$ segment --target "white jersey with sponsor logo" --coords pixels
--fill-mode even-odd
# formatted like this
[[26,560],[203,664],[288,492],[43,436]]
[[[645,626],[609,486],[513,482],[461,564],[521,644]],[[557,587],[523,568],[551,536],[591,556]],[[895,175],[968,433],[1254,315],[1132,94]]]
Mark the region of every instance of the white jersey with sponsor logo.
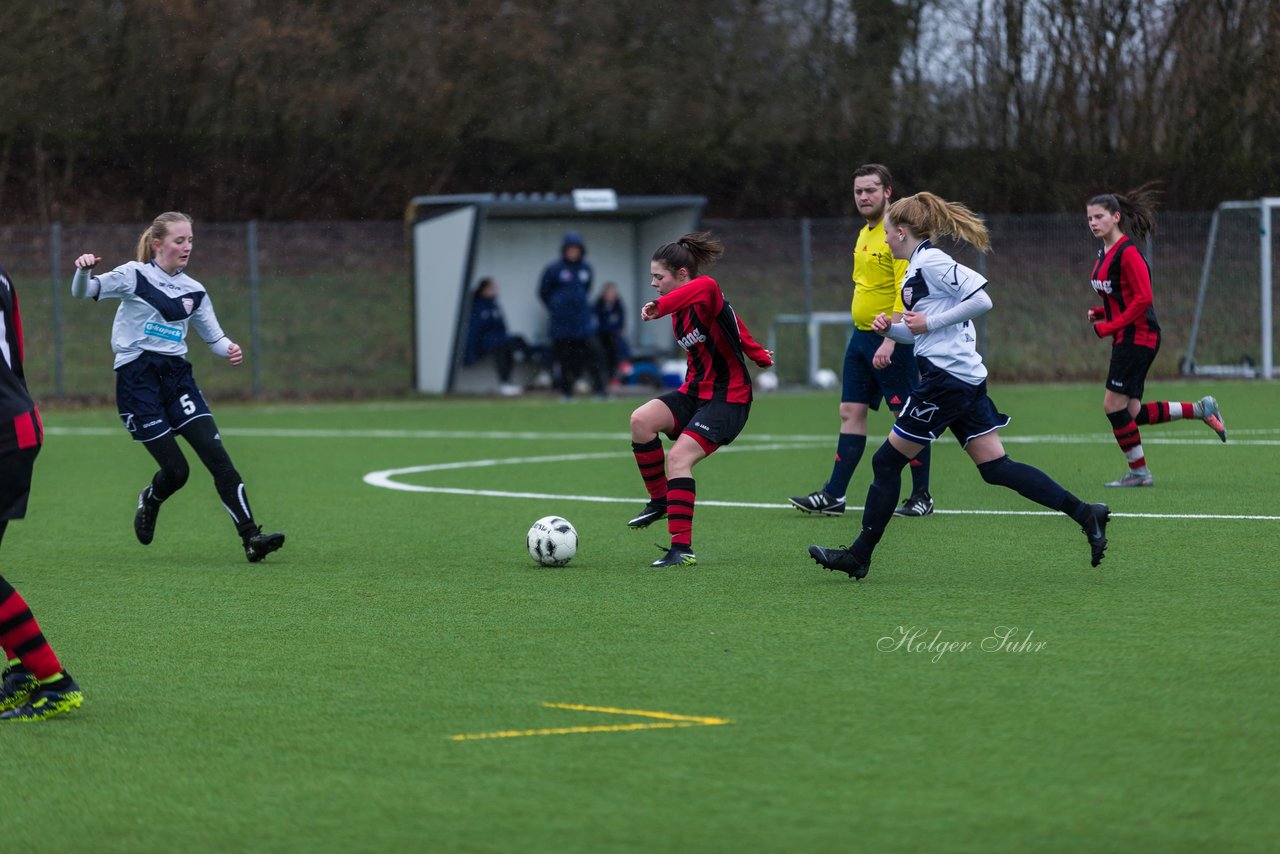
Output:
[[225,337],[205,288],[181,270],[171,276],[153,262],[131,261],[95,278],[100,286],[96,299],[115,298],[123,300],[115,315],[112,332],[112,349],[115,354],[114,369],[137,359],[144,351],[182,357],[188,350],[185,340],[189,324],[193,326],[204,341],[211,345]]
[[[986,286],[987,280],[975,271],[961,264],[926,240],[919,245],[913,253],[902,282],[903,305],[908,310],[929,316],[955,307]],[[980,384],[987,377],[987,370],[976,348],[976,331],[972,321],[966,321],[914,336],[915,356],[926,358],[938,368],[972,385]]]

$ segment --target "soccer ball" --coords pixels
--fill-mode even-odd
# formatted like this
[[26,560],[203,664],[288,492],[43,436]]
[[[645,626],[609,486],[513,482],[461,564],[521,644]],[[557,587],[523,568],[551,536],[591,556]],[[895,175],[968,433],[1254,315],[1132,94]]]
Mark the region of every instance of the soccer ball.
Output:
[[814,384],[821,388],[827,389],[834,388],[839,382],[839,378],[835,371],[825,368],[817,371],[814,376]]
[[779,386],[779,380],[777,374],[772,370],[767,370],[758,374],[754,379],[755,384],[761,391],[768,392],[776,391]]
[[533,524],[527,535],[527,546],[530,556],[538,563],[544,566],[557,567],[566,565],[576,554],[578,543],[578,534],[573,525],[564,518],[557,516],[548,516],[540,519]]

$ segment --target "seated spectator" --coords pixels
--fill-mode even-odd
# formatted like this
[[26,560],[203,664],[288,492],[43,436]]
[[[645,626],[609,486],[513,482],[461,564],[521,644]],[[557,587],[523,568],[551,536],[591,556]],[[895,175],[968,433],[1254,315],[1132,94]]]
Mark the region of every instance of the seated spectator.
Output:
[[492,354],[499,381],[499,392],[509,397],[523,393],[523,387],[511,382],[515,360],[525,361],[533,357],[533,350],[521,336],[509,334],[501,308],[497,300],[497,284],[490,276],[480,280],[473,294],[470,319],[463,361],[465,365],[470,366],[486,356]]
[[601,293],[595,302],[594,307],[598,328],[598,337],[603,358],[605,371],[610,385],[615,387],[620,381],[620,369],[626,370],[624,363],[630,361],[630,348],[624,333],[625,325],[625,309],[619,297],[617,285],[612,282],[606,282]]

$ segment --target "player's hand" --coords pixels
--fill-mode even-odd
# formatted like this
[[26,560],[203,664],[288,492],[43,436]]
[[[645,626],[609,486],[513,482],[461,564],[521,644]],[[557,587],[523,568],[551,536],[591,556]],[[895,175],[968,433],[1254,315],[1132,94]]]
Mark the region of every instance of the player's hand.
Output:
[[642,319],[647,321],[655,319],[659,317],[659,311],[656,301],[650,301],[643,306],[641,310]]
[[914,335],[920,335],[928,331],[927,320],[926,316],[920,313],[911,311],[907,311],[902,314],[902,321]]
[[74,264],[79,269],[90,269],[96,265],[102,258],[91,253],[86,253],[76,258]]
[[233,342],[228,345],[227,358],[231,365],[236,366],[241,364],[243,360],[243,352],[239,345]]
[[769,350],[765,350],[765,354],[767,355],[767,361],[756,361],[757,365],[762,368],[768,368],[774,366],[774,351]]
[[1087,315],[1087,319],[1091,322],[1101,321],[1105,319],[1105,313],[1103,310],[1096,308],[1089,308]]
[[886,334],[891,324],[890,317],[881,311],[872,321],[872,331],[883,336]]
[[890,339],[886,338],[874,354],[872,359],[873,367],[878,370],[882,370],[890,366],[895,347],[894,342]]

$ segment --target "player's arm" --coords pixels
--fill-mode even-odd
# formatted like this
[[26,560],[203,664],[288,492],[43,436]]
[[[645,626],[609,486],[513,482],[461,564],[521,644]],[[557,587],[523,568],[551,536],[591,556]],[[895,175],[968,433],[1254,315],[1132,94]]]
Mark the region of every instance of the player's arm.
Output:
[[755,341],[747,327],[735,311],[734,316],[745,355],[761,368],[767,368],[773,365],[773,353],[760,345]]
[[949,309],[930,315],[914,315],[923,321],[925,331],[933,331],[952,325],[964,323],[985,313],[991,309],[993,304],[984,286],[971,294],[958,304]]
[[652,301],[648,304],[656,307],[656,314],[644,319],[652,319],[670,314],[692,305],[700,303],[707,307],[708,314],[714,316],[722,310],[724,303],[722,292],[715,280],[705,276],[698,276],[667,294]]
[[92,276],[92,269],[102,258],[91,253],[85,253],[74,260],[76,270],[71,285],[71,292],[74,298],[97,298],[100,292],[100,285],[96,277]]
[[215,355],[227,359],[233,365],[239,365],[243,360],[243,353],[240,347],[224,333],[216,317],[211,301],[206,293],[205,298],[192,316],[191,323]]
[[1095,333],[1100,337],[1108,337],[1138,320],[1153,304],[1153,298],[1149,270],[1135,247],[1131,248],[1125,247],[1121,258],[1122,287],[1126,285],[1124,292],[1126,303],[1124,311],[1110,321],[1098,321],[1094,323]]

